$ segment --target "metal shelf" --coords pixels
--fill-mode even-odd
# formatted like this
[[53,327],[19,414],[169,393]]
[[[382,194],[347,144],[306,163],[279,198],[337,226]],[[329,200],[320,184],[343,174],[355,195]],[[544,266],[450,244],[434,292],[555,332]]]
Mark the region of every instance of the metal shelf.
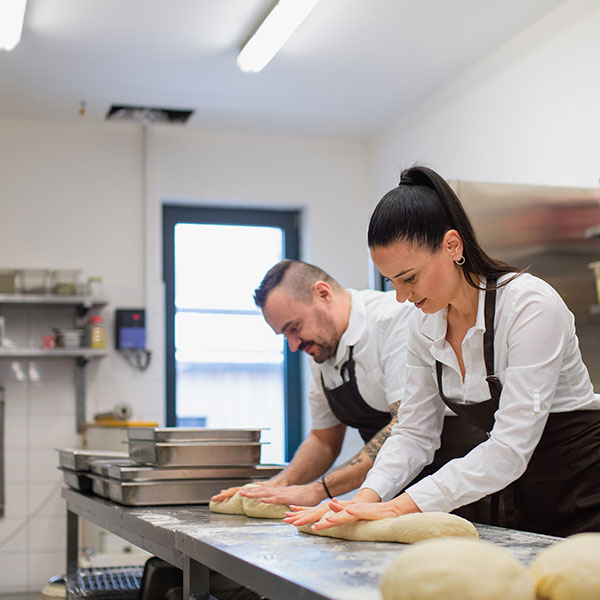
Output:
[[[59,348],[49,349],[30,347],[28,348],[0,348],[0,359],[15,359],[20,360],[70,358],[75,359],[75,373],[76,429],[77,433],[81,433],[84,427],[85,419],[86,392],[85,379],[85,367],[90,360],[107,356],[109,352],[104,349],[78,348]],[[0,297],[0,305],[11,305],[25,309],[36,307],[46,307],[50,306],[61,307],[72,307],[75,311],[76,317],[81,318],[92,308],[105,306],[109,302],[105,297],[84,295],[34,294],[24,294],[2,293]]]
[[109,303],[105,297],[82,295],[68,295],[46,294],[0,294],[0,304],[9,304],[35,306],[46,306],[50,305],[61,306],[82,306],[87,308],[103,306]]
[[20,359],[51,358],[80,358],[86,360],[107,356],[108,352],[104,349],[76,348],[59,348],[49,349],[27,348],[19,348],[9,349],[5,348],[0,350],[0,358],[16,358]]

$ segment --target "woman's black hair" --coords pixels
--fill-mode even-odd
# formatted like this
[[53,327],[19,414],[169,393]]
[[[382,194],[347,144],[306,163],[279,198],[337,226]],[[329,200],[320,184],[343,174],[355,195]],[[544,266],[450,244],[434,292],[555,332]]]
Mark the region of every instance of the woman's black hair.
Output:
[[481,284],[477,279],[480,275],[488,279],[509,273],[520,273],[521,270],[488,256],[479,244],[469,219],[457,196],[446,181],[433,170],[422,166],[414,166],[403,171],[399,185],[384,196],[376,207],[370,219],[368,231],[368,244],[370,248],[385,247],[397,241],[405,241],[413,243],[432,252],[438,251],[446,232],[454,228],[459,234],[463,243],[463,256],[465,261],[462,267],[465,278],[470,285],[479,289]]

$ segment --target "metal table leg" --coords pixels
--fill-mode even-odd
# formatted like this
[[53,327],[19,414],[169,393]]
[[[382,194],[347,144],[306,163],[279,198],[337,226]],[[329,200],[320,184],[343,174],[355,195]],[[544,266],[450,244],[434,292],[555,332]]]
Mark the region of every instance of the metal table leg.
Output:
[[67,508],[67,530],[66,565],[66,572],[67,576],[74,575],[78,567],[78,543],[79,521],[78,515]]
[[210,600],[214,598],[210,593],[210,571],[207,567],[187,556],[184,557],[183,582],[183,596],[184,600]]

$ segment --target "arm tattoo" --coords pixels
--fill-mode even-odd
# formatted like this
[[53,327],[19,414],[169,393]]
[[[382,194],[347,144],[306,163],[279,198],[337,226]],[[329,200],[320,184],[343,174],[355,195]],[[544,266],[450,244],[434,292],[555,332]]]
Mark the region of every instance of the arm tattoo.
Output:
[[363,449],[369,458],[374,461],[379,451],[383,444],[390,435],[392,426],[397,420],[397,413],[400,402],[398,401],[390,405],[390,411],[392,418],[389,423],[372,437],[365,445]]

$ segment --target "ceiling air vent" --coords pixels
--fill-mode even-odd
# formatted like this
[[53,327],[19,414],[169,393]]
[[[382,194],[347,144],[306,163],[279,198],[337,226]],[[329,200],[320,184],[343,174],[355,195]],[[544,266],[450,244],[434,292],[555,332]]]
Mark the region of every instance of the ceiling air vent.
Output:
[[173,109],[143,106],[123,105],[111,105],[106,115],[106,120],[112,120],[137,121],[144,124],[159,123],[164,123],[185,124],[194,111],[193,110]]

